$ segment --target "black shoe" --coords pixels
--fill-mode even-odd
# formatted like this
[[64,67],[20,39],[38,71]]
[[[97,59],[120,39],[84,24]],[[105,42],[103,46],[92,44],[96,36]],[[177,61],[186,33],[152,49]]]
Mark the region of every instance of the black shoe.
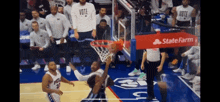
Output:
[[152,100],[156,97],[149,96],[145,99],[150,100]]

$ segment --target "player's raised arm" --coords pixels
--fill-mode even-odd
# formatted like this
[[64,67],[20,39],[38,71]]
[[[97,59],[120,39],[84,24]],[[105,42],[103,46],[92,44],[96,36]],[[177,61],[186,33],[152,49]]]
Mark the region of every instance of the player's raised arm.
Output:
[[50,80],[50,76],[47,74],[45,74],[42,79],[42,91],[48,93],[56,93],[60,95],[61,95],[64,93],[60,90],[49,89],[48,86],[52,81]]
[[78,71],[75,67],[70,61],[69,64],[70,67],[73,71],[76,77],[79,81],[86,81],[89,77],[93,75],[94,74],[87,75],[83,75],[80,73]]
[[[95,86],[93,88],[93,93],[96,94],[98,93],[101,87],[101,86],[106,78],[108,74],[109,65],[111,62],[111,58],[109,55],[108,58],[105,60],[107,60],[106,63],[105,69],[103,74],[101,78],[96,78],[95,82],[96,82]],[[98,82],[97,83],[97,81],[98,81]]]

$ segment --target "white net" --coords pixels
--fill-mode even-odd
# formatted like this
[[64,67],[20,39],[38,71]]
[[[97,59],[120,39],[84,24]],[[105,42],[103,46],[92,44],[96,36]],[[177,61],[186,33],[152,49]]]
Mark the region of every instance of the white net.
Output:
[[90,43],[90,44],[95,51],[96,51],[99,56],[101,61],[104,62],[106,62],[106,58],[109,56],[111,56],[113,55],[109,52],[108,45],[114,42],[106,40],[97,40]]

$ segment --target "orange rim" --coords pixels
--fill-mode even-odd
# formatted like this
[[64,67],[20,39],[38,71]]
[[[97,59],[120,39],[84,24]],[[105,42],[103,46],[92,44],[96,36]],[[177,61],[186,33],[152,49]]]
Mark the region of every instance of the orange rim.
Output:
[[[103,47],[107,48],[109,45],[110,44],[114,42],[115,41],[105,40],[96,40],[91,42],[90,41],[90,45],[96,47]],[[105,45],[101,43],[108,43],[108,45]]]

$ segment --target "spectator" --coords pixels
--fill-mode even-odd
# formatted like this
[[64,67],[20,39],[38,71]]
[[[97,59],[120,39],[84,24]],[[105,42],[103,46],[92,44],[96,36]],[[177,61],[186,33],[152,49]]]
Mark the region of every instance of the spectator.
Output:
[[54,0],[48,0],[50,7],[57,5],[56,4]]
[[145,14],[145,8],[141,8],[139,11],[138,15],[138,19],[139,21],[136,26],[137,27],[136,29],[137,31],[136,30],[137,34],[139,34],[145,32],[151,32],[151,17],[148,16],[150,15]]
[[20,6],[19,4],[20,9],[18,10],[23,11],[24,11],[26,16],[26,19],[30,20],[31,18],[32,20],[31,12],[32,8],[29,7],[29,1],[25,0],[19,0],[20,2]]
[[[74,31],[75,38],[79,40],[84,40],[86,38],[92,38],[92,39],[96,37],[96,11],[94,5],[91,3],[86,2],[86,0],[80,0],[79,3],[74,4],[72,7],[71,14],[72,18],[72,22]],[[81,62],[85,62],[83,56],[84,52],[82,48],[83,47],[80,47],[80,54],[79,52],[80,60]],[[85,45],[90,46],[87,44],[79,43],[80,46],[85,46]],[[94,53],[95,54],[96,54],[95,50]],[[93,58],[95,58],[94,56]]]
[[[49,69],[48,68],[47,66],[49,61],[49,56],[48,56],[50,52],[50,48],[49,47],[50,43],[50,39],[47,32],[45,30],[41,29],[39,29],[39,26],[37,21],[33,21],[32,23],[32,27],[34,30],[35,31],[31,32],[30,37],[30,42],[31,54],[32,60],[34,63],[34,67],[32,67],[32,70],[36,70],[36,69],[40,68],[40,66],[38,62],[36,61],[36,57],[44,57],[46,62],[45,68],[44,69],[45,71]],[[36,46],[33,45],[37,44],[36,45]]]
[[[52,5],[55,6],[62,5],[64,7],[66,4],[66,0],[54,0],[55,4],[56,5]],[[51,7],[52,7],[52,6],[51,5]]]
[[111,26],[111,22],[110,17],[109,18],[106,14],[106,11],[107,13],[106,8],[102,7],[99,12],[100,13],[96,15],[96,25],[100,23],[101,19],[105,19],[106,20],[108,25]]
[[110,37],[110,29],[111,29],[107,23],[108,22],[104,19],[103,18],[97,26],[96,25],[97,33],[96,35],[98,36],[96,36],[97,40],[102,40],[103,39],[108,40],[112,39]]
[[31,25],[31,21],[25,18],[26,17],[25,12],[20,12],[20,31],[26,31],[31,32],[32,30]]
[[63,6],[62,5],[58,5],[58,7],[57,12],[63,14],[64,14],[63,10]]
[[46,20],[43,18],[39,17],[39,11],[35,9],[33,11],[32,9],[32,14],[33,20],[32,18],[31,22],[36,21],[38,22],[40,30],[41,29],[46,30]]
[[170,11],[173,6],[173,2],[172,1],[174,0],[151,0],[151,3],[152,7],[151,12],[154,14],[161,13],[165,13],[165,11],[169,8]]
[[195,26],[195,24],[196,10],[194,8],[189,5],[190,1],[191,0],[182,0],[182,5],[176,6],[178,7],[173,7],[172,12],[173,13],[174,13],[173,21],[172,22],[172,26],[176,26],[174,25],[181,26],[190,26],[190,20],[192,20],[192,26]]
[[71,14],[72,16],[72,23],[74,24],[73,26],[75,37],[78,39],[91,38],[91,34],[90,36],[91,33],[94,39],[96,35],[96,22],[95,9],[93,4],[86,2],[86,0],[80,0],[80,3],[76,3],[76,4],[72,6]]
[[67,4],[64,8],[64,14],[70,23],[71,25],[71,29],[73,29],[72,19],[71,14],[71,9],[73,5],[74,4],[76,3],[72,1],[74,0],[66,0]]
[[49,0],[36,0],[34,7],[34,8],[38,10],[40,14],[40,17],[45,18],[49,13],[50,15],[50,5],[48,1]]
[[[197,68],[199,67],[200,55],[200,44],[197,45],[199,46],[194,46],[192,47],[187,51],[180,55],[183,57],[186,59],[187,59],[187,67],[188,73],[183,76],[182,77],[186,79],[190,80],[194,78],[197,72]],[[181,68],[179,68],[175,70],[173,71],[175,72],[179,72],[179,71],[181,72],[185,70],[183,69],[182,68],[184,68],[185,63],[183,63],[183,67]]]
[[[50,38],[52,44],[53,50],[53,54],[56,54],[53,56],[56,56],[55,63],[58,64],[59,64],[59,57],[60,59],[59,51],[58,51],[61,46],[62,46],[65,53],[64,58],[65,56],[66,67],[66,71],[68,72],[72,71],[71,70],[69,66],[70,58],[68,46],[66,42],[67,37],[69,28],[69,23],[66,18],[63,14],[57,13],[58,11],[58,7],[56,6],[52,6],[51,9],[51,14],[47,15],[46,18],[46,28]],[[58,69],[60,66],[61,65],[57,65]],[[59,41],[60,45],[58,47],[58,43]]]

